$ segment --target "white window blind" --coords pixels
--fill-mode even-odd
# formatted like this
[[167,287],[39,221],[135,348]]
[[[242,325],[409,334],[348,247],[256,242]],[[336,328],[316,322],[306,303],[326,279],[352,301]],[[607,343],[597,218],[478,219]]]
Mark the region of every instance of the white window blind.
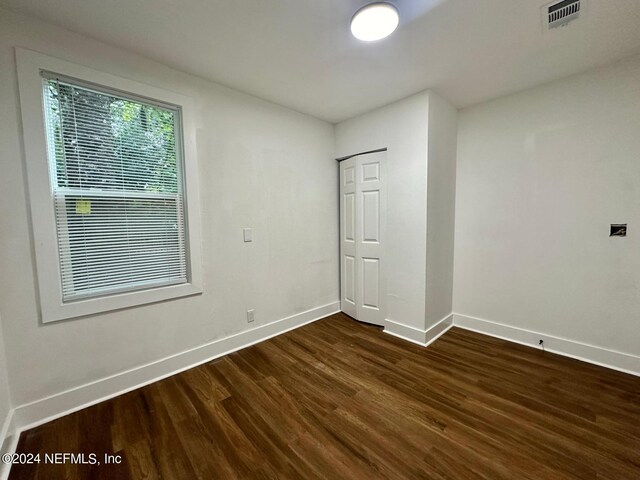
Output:
[[180,112],[178,108],[114,92],[43,71],[44,104],[49,164],[57,233],[63,302],[161,286],[188,282],[188,267],[186,247]]

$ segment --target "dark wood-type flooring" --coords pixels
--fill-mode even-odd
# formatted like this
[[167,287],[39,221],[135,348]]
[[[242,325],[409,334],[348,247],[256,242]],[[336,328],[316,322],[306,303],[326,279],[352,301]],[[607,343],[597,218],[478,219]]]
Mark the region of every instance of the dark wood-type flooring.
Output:
[[253,479],[545,479],[640,479],[640,378],[455,328],[427,348],[419,347],[338,314],[23,433],[17,452],[122,454],[121,465],[61,465],[13,466],[10,479]]

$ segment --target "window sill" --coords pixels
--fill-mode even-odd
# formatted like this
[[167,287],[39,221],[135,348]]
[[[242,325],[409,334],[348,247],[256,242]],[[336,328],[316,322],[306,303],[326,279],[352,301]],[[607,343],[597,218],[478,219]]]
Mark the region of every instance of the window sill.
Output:
[[191,283],[160,287],[155,287],[151,289],[129,292],[101,297],[51,305],[42,305],[42,322],[47,323],[75,318],[129,308],[189,296],[201,294],[203,290],[198,286]]

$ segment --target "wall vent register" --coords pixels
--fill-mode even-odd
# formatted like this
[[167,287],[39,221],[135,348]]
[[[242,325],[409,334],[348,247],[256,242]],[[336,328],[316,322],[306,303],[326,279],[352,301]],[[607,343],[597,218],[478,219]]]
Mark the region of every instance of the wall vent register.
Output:
[[565,26],[570,22],[580,17],[583,6],[584,0],[561,0],[545,5],[542,10],[543,24],[543,29],[548,30],[554,28]]

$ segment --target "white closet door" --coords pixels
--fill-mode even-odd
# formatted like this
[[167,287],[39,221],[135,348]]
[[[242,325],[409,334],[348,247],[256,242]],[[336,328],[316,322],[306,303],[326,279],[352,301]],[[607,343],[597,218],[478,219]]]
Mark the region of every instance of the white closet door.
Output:
[[358,155],[340,163],[340,182],[341,250],[341,299],[342,311],[359,320],[383,326],[384,316],[383,268],[382,253],[385,202],[383,200],[382,180],[383,164],[386,152]]
[[356,302],[357,294],[356,255],[356,157],[340,162],[340,230],[341,240],[340,244],[341,256],[341,311],[357,319],[357,306]]

